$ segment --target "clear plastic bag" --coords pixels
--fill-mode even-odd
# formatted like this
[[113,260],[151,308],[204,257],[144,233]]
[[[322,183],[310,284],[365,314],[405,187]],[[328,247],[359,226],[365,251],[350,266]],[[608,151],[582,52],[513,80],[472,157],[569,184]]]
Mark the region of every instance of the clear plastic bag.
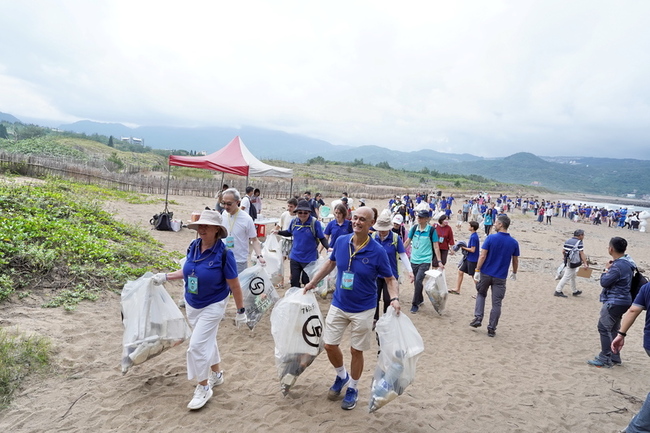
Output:
[[429,270],[425,272],[425,278],[423,282],[424,290],[432,304],[436,312],[441,316],[445,310],[448,293],[448,288],[446,283],[444,271],[436,270]]
[[324,329],[324,322],[314,293],[310,291],[303,295],[303,288],[292,287],[286,291],[285,295],[276,304],[271,314],[271,330],[275,344],[275,359],[282,392],[286,396],[288,392],[295,383],[297,378],[316,358],[323,348],[322,334]]
[[266,262],[266,270],[270,277],[272,284],[277,287],[283,284],[284,278],[284,271],[282,249],[280,242],[277,235],[269,235],[263,245],[262,254]]
[[154,274],[147,272],[141,277],[134,281],[129,281],[124,285],[121,296],[122,321],[124,326],[122,364],[122,374],[126,373],[131,366],[140,364],[164,351],[181,343],[191,336],[191,330],[180,310],[162,285],[154,285],[152,278]]
[[261,319],[266,311],[270,309],[279,298],[277,293],[265,268],[258,264],[254,266],[246,269],[239,275],[239,280],[243,295],[244,305],[247,315],[247,325],[251,331]]
[[397,315],[394,307],[390,306],[387,311],[377,322],[376,328],[381,350],[379,354],[371,387],[371,394],[369,402],[369,412],[374,412],[403,393],[407,386],[412,383],[415,377],[416,364],[419,356],[424,350],[423,340],[410,319],[404,314]]
[[[335,267],[325,278],[323,278],[313,290],[317,295],[321,296],[322,299],[326,298],[327,294],[333,292],[336,286],[336,281],[337,271]],[[304,268],[304,272],[309,276],[310,281],[312,280],[317,271],[321,268],[328,258],[321,257],[317,260],[311,263]]]

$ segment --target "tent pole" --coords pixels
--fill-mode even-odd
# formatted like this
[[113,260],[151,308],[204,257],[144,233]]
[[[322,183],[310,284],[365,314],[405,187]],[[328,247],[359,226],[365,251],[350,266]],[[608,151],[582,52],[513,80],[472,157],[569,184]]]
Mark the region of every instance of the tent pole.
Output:
[[291,178],[290,188],[290,192],[289,199],[293,197],[292,191],[293,189],[293,178]]
[[168,198],[170,179],[171,169],[171,165],[169,162],[168,167],[168,174],[166,190],[165,203],[165,207],[164,212],[168,212]]

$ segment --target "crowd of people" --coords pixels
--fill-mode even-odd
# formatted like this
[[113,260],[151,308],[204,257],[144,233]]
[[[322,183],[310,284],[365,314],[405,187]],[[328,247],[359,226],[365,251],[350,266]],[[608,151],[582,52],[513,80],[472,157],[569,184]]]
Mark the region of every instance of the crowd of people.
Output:
[[[353,410],[358,400],[358,386],[364,364],[364,352],[370,349],[375,322],[391,305],[400,313],[399,262],[413,287],[410,314],[417,314],[424,304],[423,285],[426,271],[433,269],[444,270],[449,256],[460,252],[456,287],[448,292],[460,295],[464,275],[470,275],[475,291],[475,306],[469,327],[480,328],[483,323],[488,292],[492,294],[487,326],[487,335],[495,338],[509,279],[516,281],[520,254],[519,242],[508,232],[511,222],[509,213],[519,210],[524,214],[530,211],[539,223],[551,224],[552,217],[568,218],[574,221],[621,226],[621,221],[627,221],[634,230],[625,208],[608,212],[583,205],[480,193],[459,203],[452,194],[446,196],[441,193],[394,196],[381,212],[359,200],[356,210],[346,192],[327,208],[320,193],[305,191],[302,196],[291,197],[273,232],[282,237],[283,255],[289,260],[290,286],[311,290],[324,278],[336,269],[336,286],[326,319],[323,338],[328,358],[337,375],[327,397],[337,401],[345,391],[340,407]],[[259,191],[249,186],[243,198],[236,189],[224,185],[218,195],[217,210],[205,210],[199,220],[187,226],[198,231],[198,237],[188,247],[187,260],[181,270],[154,276],[157,283],[183,278],[188,320],[193,329],[187,356],[188,379],[199,382],[187,408],[199,409],[211,398],[213,387],[224,382],[216,339],[218,328],[231,292],[237,307],[237,323],[245,323],[246,317],[238,276],[247,266],[251,248],[261,265],[265,264],[250,209],[254,205],[259,215],[262,209]],[[602,369],[622,363],[620,353],[627,330],[650,301],[650,284],[633,300],[630,290],[636,265],[626,252],[627,241],[614,236],[607,247],[612,259],[606,264],[600,279],[602,307],[597,327],[600,337],[600,353],[587,364]],[[577,229],[562,247],[562,265],[558,271],[555,297],[566,298],[563,288],[569,284],[574,297],[583,293],[576,287],[576,274],[580,268],[587,268],[589,263],[584,244],[585,229]],[[457,202],[456,228],[468,225],[469,239],[457,241],[449,222]],[[340,346],[344,333],[350,329],[350,368],[346,368]],[[646,404],[630,425],[648,425],[650,421],[650,393]],[[319,258],[322,251],[326,251],[324,263],[310,279],[304,269]],[[330,209],[334,217],[326,225],[322,220],[331,215],[321,215],[321,209]],[[485,234],[481,243],[479,232],[482,225]]]

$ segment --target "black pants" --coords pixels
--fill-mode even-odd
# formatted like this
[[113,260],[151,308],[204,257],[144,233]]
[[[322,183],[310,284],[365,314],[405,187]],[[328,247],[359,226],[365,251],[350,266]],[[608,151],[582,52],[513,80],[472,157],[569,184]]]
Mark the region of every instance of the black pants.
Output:
[[290,281],[291,287],[301,287],[301,280],[303,285],[306,285],[310,280],[308,275],[304,272],[304,268],[310,263],[302,263],[291,259],[290,262]]
[[390,295],[388,291],[388,287],[385,278],[377,278],[377,292],[378,290],[377,304],[374,317],[375,320],[379,320],[380,302],[383,297],[383,313],[386,313],[387,309],[390,304]]

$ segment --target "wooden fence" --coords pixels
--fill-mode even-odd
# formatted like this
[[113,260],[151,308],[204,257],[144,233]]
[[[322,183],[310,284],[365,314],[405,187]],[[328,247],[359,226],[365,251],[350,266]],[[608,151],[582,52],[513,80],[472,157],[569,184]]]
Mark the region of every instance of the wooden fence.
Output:
[[[0,152],[0,172],[10,172],[30,177],[40,178],[45,177],[57,177],[119,190],[160,195],[167,191],[167,172],[141,172],[133,173],[134,167],[126,167],[123,172],[116,172],[117,167],[109,161],[98,159],[83,161],[63,158],[5,153]],[[344,190],[352,197],[359,198],[381,199],[408,192],[407,188],[382,185],[368,185],[345,182],[318,180],[305,177],[294,177],[293,182],[289,179],[263,177],[261,178],[249,178],[248,184],[260,189],[263,197],[273,199],[284,199],[308,190],[314,194],[319,191],[326,199],[340,197]],[[218,172],[210,179],[180,178],[174,177],[174,166],[169,181],[169,195],[187,195],[205,197],[213,197],[220,188],[222,174]],[[242,191],[246,188],[246,177],[225,174],[223,182]]]

